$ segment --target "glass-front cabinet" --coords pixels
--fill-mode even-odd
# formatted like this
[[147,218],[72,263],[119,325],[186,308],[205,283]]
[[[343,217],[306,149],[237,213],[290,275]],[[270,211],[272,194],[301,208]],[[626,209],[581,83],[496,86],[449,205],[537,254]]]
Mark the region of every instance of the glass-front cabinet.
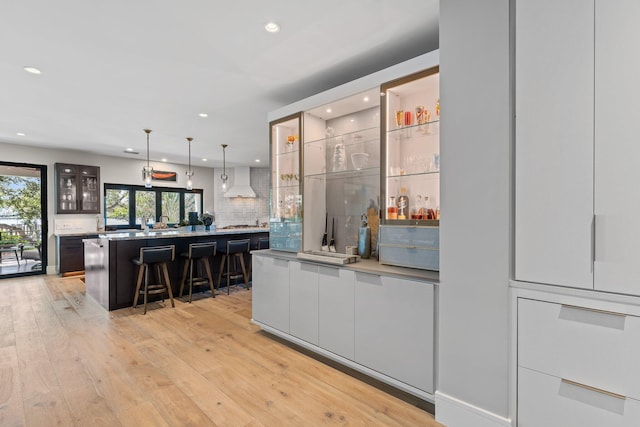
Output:
[[346,246],[358,246],[358,230],[365,216],[372,230],[374,248],[377,235],[380,186],[380,120],[378,87],[304,111],[304,147],[303,151],[304,167],[304,251],[327,250],[346,253]]
[[303,232],[302,227],[302,183],[301,158],[302,112],[270,122],[271,191],[270,200],[270,249],[298,252],[302,249]]
[[100,184],[99,167],[57,163],[55,164],[56,178],[56,214],[75,213],[100,213]]
[[380,236],[380,262],[390,264],[434,270],[439,270],[440,171],[439,126],[440,109],[439,92],[439,67],[435,67],[383,84],[380,91],[381,103],[381,133],[383,141],[381,149],[382,164],[381,183],[382,212]]

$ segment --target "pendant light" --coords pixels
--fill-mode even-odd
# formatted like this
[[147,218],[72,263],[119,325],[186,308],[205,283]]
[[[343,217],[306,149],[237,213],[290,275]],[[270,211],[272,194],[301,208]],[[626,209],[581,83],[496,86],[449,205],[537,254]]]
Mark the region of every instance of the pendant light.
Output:
[[221,145],[223,149],[223,174],[220,176],[222,183],[221,189],[223,194],[226,193],[227,189],[228,189],[227,185],[228,177],[226,173],[226,160],[225,153],[226,147],[229,145],[225,144],[221,144]]
[[143,167],[143,178],[145,182],[145,188],[151,188],[152,186],[152,181],[151,183],[152,178],[153,168],[150,166],[149,161],[149,134],[153,131],[149,129],[144,129],[144,131],[147,135],[147,165]]
[[191,191],[193,187],[192,178],[194,174],[194,173],[191,168],[191,143],[193,139],[192,137],[187,137],[186,140],[187,140],[189,145],[188,169],[186,173],[187,177],[187,179],[186,190],[187,190]]

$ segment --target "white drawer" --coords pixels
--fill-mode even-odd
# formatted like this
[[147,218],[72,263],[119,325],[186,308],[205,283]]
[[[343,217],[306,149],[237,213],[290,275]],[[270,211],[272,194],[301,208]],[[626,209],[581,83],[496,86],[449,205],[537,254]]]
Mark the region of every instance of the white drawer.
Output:
[[640,318],[633,316],[528,299],[518,298],[518,365],[552,375],[559,378],[565,378],[640,400]]
[[568,381],[552,376],[520,367],[518,371],[518,403],[517,426],[522,427],[620,427],[636,427],[640,425],[640,401],[615,395]]

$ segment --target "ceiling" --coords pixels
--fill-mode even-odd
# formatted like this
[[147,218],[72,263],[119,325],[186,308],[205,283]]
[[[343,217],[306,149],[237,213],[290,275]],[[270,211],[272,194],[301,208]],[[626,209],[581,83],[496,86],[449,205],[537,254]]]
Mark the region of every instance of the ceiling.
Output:
[[[3,2],[0,19],[0,142],[42,147],[67,148],[105,155],[146,159],[146,138],[143,128],[153,129],[150,138],[150,160],[187,164],[187,137],[192,137],[192,163],[197,166],[220,167],[222,160],[222,142],[229,145],[226,151],[227,166],[268,166],[267,113],[290,103],[438,48],[438,0],[327,0],[310,2],[289,0],[253,0],[230,2],[203,0],[170,1],[132,0],[91,1],[81,0],[14,0]],[[263,26],[271,20],[279,24],[282,30],[274,34],[266,32]],[[23,71],[25,65],[41,69],[40,76]],[[129,147],[140,154],[123,152]]]

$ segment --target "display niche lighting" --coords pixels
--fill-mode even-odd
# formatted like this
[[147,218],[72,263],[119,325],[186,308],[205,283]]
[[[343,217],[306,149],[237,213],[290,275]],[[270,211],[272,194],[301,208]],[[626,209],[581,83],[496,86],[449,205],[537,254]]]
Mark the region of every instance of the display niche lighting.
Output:
[[192,176],[193,178],[194,173],[191,168],[191,143],[193,139],[192,137],[187,137],[186,139],[188,142],[188,170],[186,171],[187,179],[186,189],[190,191],[193,187]]
[[227,144],[221,144],[223,151],[223,172],[220,177],[221,179],[222,184],[221,186],[221,190],[224,195],[228,189],[228,177],[226,173],[226,158],[225,154],[226,152]]
[[143,177],[145,184],[145,188],[152,188],[152,179],[153,169],[150,165],[149,160],[149,141],[150,133],[153,131],[149,129],[143,129],[147,136],[146,138],[147,150],[147,165],[143,167]]

